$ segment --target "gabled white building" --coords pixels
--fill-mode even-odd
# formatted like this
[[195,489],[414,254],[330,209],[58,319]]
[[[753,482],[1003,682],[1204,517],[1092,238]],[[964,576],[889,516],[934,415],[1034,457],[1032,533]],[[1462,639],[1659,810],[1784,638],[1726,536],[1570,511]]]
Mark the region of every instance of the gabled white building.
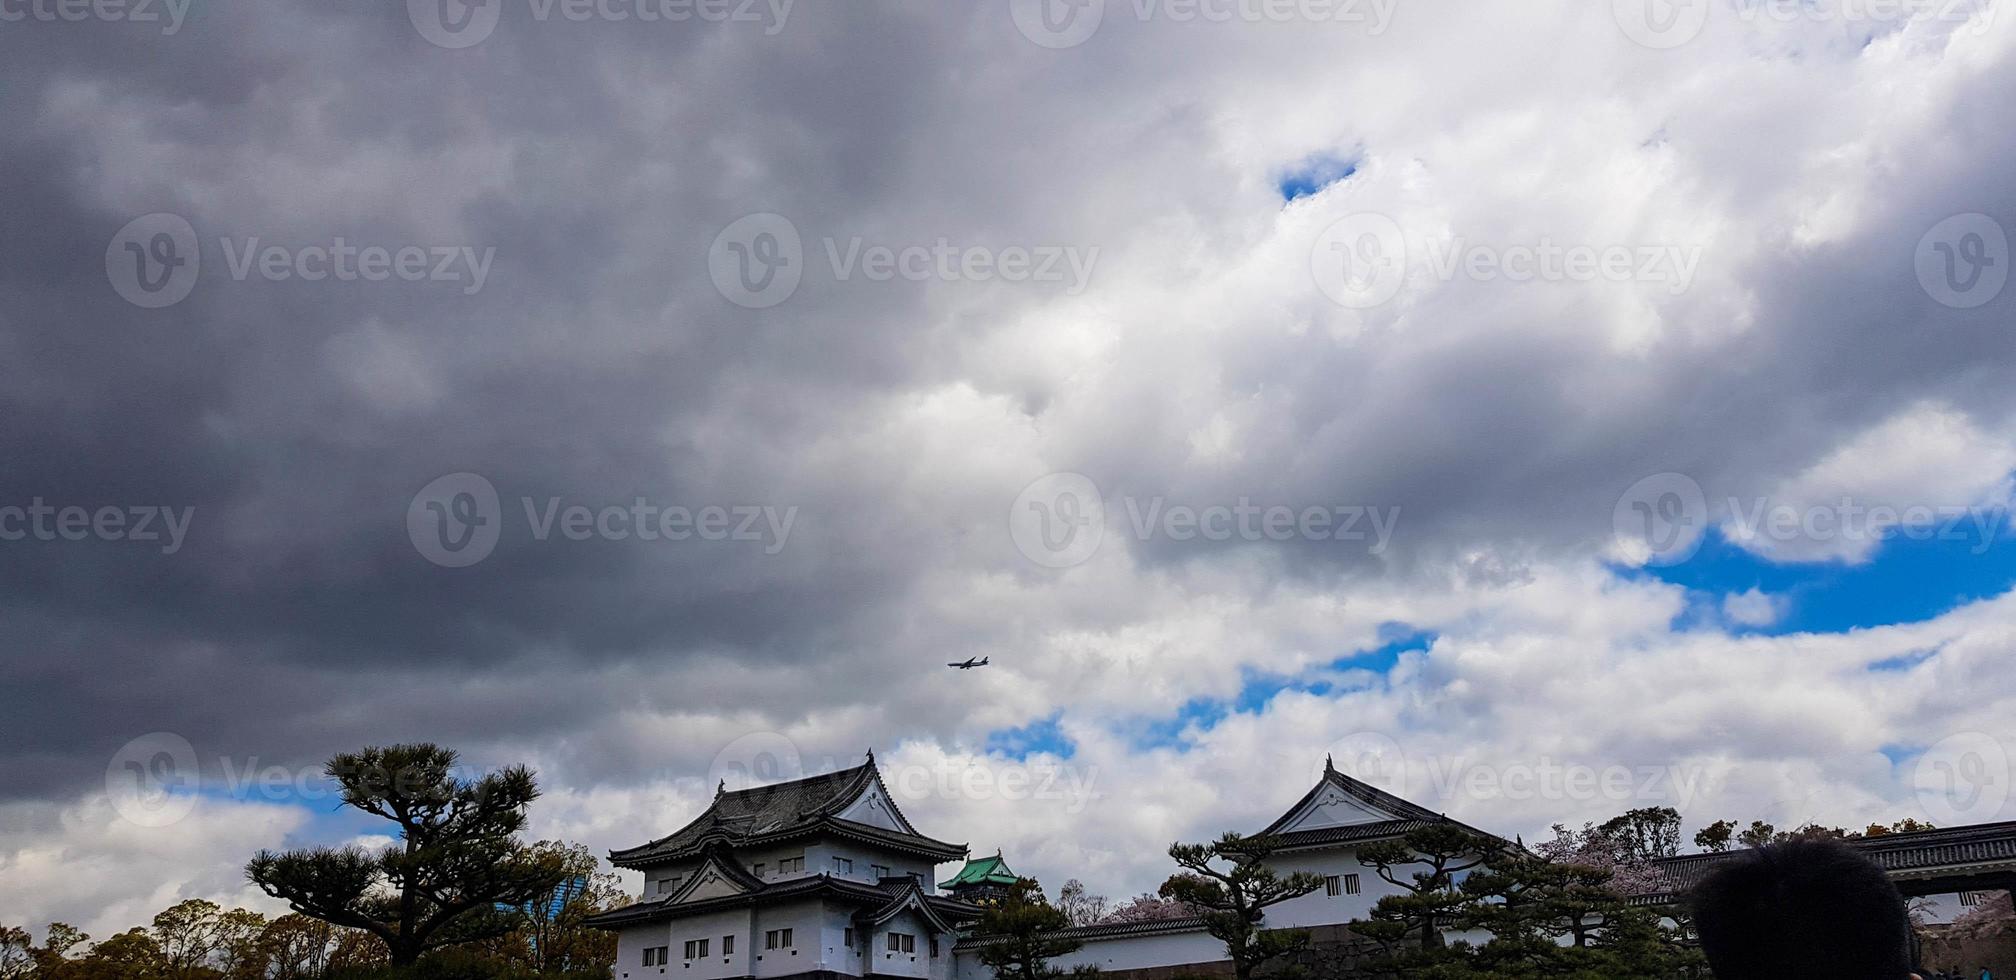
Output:
[[[979,907],[934,891],[933,865],[965,857],[968,849],[920,835],[891,801],[870,756],[862,766],[816,777],[719,795],[705,814],[666,838],[610,855],[613,863],[645,874],[644,901],[592,920],[619,933],[617,980],[720,980],[894,976],[942,980],[986,980],[992,973],[979,962],[980,941],[958,942],[957,928],[977,918]],[[1321,781],[1263,832],[1280,839],[1275,864],[1324,875],[1325,888],[1270,909],[1267,926],[1308,928],[1319,942],[1345,939],[1345,923],[1366,916],[1379,897],[1398,891],[1358,863],[1357,850],[1368,843],[1396,839],[1419,827],[1451,820],[1327,767]],[[1070,931],[1086,945],[1052,966],[1098,965],[1105,972],[1177,968],[1216,973],[1225,949],[1192,918],[1094,926]],[[998,853],[948,881],[988,881],[1006,868]]]
[[[1270,862],[1279,872],[1308,871],[1324,877],[1325,887],[1271,907],[1266,914],[1266,927],[1307,929],[1318,945],[1349,942],[1348,922],[1368,917],[1374,903],[1384,896],[1404,892],[1358,862],[1358,850],[1369,844],[1400,839],[1413,830],[1436,824],[1450,824],[1490,836],[1344,774],[1327,761],[1321,781],[1259,834],[1274,837],[1279,845]],[[1134,970],[1209,974],[1230,971],[1223,944],[1207,934],[1196,919],[1179,919],[1091,926],[1067,931],[1086,942],[1080,951],[1052,962],[1053,966],[1097,965],[1105,973]],[[986,980],[992,973],[979,964],[976,945],[958,947],[959,980]]]
[[921,835],[900,812],[881,781],[871,754],[862,766],[789,782],[718,794],[706,812],[671,835],[609,856],[613,864],[645,875],[642,901],[596,917],[590,924],[618,933],[618,957],[614,972],[618,980],[703,980],[885,976],[953,980],[955,925],[978,915],[976,907],[936,894],[932,872],[937,864],[965,857],[968,848]]

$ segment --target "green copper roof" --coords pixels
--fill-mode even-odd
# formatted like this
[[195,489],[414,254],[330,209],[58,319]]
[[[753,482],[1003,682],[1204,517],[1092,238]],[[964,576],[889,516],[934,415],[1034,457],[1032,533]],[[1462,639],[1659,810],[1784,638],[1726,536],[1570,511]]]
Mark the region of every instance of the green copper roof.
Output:
[[939,888],[949,888],[964,885],[1013,885],[1019,878],[1008,868],[998,851],[995,855],[968,861],[962,870],[951,879],[940,883]]

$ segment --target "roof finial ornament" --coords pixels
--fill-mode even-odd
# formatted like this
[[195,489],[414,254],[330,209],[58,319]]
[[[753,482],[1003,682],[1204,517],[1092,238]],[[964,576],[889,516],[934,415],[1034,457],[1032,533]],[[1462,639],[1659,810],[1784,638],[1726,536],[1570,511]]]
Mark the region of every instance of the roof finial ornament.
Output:
[[722,777],[717,785],[717,798],[725,794],[726,790],[725,785],[725,777]]
[[866,756],[866,761],[868,765],[874,765],[875,761],[873,748],[870,746],[867,751]]
[[1326,774],[1337,772],[1334,762],[1334,757],[1331,753],[1326,753],[1326,757],[1325,770]]

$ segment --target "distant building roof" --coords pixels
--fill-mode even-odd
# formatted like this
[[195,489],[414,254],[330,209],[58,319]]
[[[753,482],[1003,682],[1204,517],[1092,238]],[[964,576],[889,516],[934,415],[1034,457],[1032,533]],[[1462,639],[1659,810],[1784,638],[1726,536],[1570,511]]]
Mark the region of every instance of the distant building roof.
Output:
[[[2016,821],[1847,839],[1848,843],[1902,882],[1917,879],[1939,880],[1988,873],[2016,874]],[[1689,892],[1716,865],[1745,852],[1734,850],[1681,855],[1653,861],[1668,885],[1658,893],[1640,897],[1643,903],[1661,903]]]
[[956,875],[938,885],[942,888],[952,888],[961,886],[998,885],[1005,886],[1015,884],[1020,878],[1008,868],[998,850],[995,855],[969,860]]
[[[721,790],[705,813],[672,834],[641,846],[611,852],[610,861],[619,867],[634,868],[699,857],[711,844],[720,843],[735,847],[783,842],[796,838],[831,835],[943,861],[960,859],[968,853],[965,845],[941,841],[919,834],[895,806],[881,781],[872,756],[860,766],[789,781],[734,791]],[[872,788],[879,791],[900,831],[853,821],[837,816]]]
[[[1271,838],[1277,848],[1283,850],[1323,847],[1403,837],[1411,831],[1437,825],[1453,825],[1492,841],[1508,844],[1499,837],[1433,811],[1339,771],[1331,759],[1326,757],[1324,772],[1316,785],[1278,819],[1254,836]],[[1328,824],[1307,820],[1311,808],[1326,799],[1341,799],[1361,813],[1349,822]]]

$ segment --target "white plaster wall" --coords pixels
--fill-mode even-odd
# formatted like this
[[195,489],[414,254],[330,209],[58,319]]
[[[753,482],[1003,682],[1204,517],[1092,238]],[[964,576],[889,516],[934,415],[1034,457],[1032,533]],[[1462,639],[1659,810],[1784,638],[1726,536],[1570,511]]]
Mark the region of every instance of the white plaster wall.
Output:
[[[939,934],[940,955],[935,961],[930,955],[930,943],[933,936],[933,928],[928,921],[914,911],[905,911],[873,930],[867,951],[870,967],[875,974],[925,978],[949,976],[952,969],[952,936]],[[915,936],[914,951],[909,953],[893,952],[888,949],[888,938],[893,932]]]
[[669,927],[662,922],[622,929],[618,933],[617,957],[613,970],[616,980],[640,980],[669,976],[669,959],[667,970],[662,972],[658,966],[642,967],[642,949],[670,944]]
[[1279,873],[1300,870],[1327,876],[1358,874],[1362,891],[1357,895],[1341,894],[1335,897],[1328,896],[1324,889],[1272,906],[1266,913],[1265,925],[1272,928],[1302,928],[1326,925],[1343,925],[1353,920],[1366,918],[1377,901],[1386,895],[1405,894],[1405,890],[1380,878],[1373,869],[1359,864],[1356,847],[1288,852],[1277,855],[1269,863]]
[[[1066,970],[1079,965],[1095,965],[1105,971],[1173,966],[1220,961],[1226,959],[1223,943],[1200,931],[1146,936],[1118,937],[1088,941],[1079,951],[1050,961],[1050,966]],[[992,971],[981,963],[976,952],[970,949],[958,952],[955,976],[957,980],[992,980]]]
[[[824,963],[826,948],[823,944],[824,903],[816,899],[800,902],[768,906],[756,909],[749,942],[752,960],[748,974],[757,977],[774,977],[818,969],[838,969],[837,965]],[[790,927],[794,932],[792,948],[771,950],[763,948],[765,932]]]

